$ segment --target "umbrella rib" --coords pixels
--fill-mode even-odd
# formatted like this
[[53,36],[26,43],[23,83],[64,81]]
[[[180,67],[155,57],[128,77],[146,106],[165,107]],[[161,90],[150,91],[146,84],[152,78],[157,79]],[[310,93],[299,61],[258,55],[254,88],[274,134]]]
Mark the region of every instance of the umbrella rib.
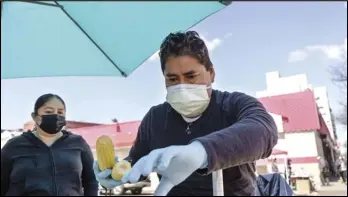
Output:
[[24,2],[29,3],[42,5],[56,7],[62,7],[62,6],[58,4],[54,4],[42,2],[34,1],[21,1],[19,2]]
[[127,74],[119,68],[116,64],[106,53],[91,37],[79,24],[64,8],[64,7],[60,5],[57,1],[54,1],[61,9],[72,22],[74,22],[74,23],[85,35],[100,51],[115,67],[121,74],[123,77],[127,77]]

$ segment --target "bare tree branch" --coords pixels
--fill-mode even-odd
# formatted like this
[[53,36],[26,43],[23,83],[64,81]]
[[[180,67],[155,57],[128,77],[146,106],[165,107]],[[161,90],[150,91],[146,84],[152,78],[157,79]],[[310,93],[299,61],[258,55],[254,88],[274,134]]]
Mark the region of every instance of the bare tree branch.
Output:
[[341,99],[342,98],[343,98],[340,104],[342,105],[342,111],[336,117],[337,121],[346,126],[347,126],[347,56],[345,56],[345,61],[341,64],[337,65],[333,67],[330,67],[330,72],[332,76],[332,81],[340,88],[342,95]]

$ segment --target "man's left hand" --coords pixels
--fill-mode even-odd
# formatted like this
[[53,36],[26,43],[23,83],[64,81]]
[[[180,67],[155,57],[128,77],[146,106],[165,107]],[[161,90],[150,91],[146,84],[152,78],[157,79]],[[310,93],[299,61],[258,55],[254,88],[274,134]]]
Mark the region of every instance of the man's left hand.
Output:
[[205,149],[200,142],[194,142],[190,144],[185,146],[171,146],[166,148],[154,150],[148,155],[142,158],[133,166],[131,171],[123,178],[122,182],[125,183],[129,182],[132,183],[138,182],[141,176],[148,176],[152,172],[156,172],[163,176],[155,192],[154,196],[164,196],[168,194],[173,187],[179,184],[185,180],[193,173],[197,170],[207,167],[207,154]]

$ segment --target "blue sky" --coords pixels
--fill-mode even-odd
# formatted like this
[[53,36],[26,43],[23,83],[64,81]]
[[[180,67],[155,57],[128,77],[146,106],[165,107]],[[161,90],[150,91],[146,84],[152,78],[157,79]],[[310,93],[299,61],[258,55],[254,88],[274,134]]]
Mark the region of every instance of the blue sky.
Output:
[[[347,47],[347,9],[343,2],[237,2],[194,27],[204,38],[211,52],[211,57],[217,72],[215,88],[231,91],[243,91],[253,95],[257,91],[265,89],[265,73],[271,71],[279,71],[284,76],[303,73],[307,73],[310,83],[316,86],[328,86],[331,105],[336,113],[339,109],[338,101],[341,96],[337,87],[332,84],[327,66],[339,63],[339,56]],[[121,121],[136,120],[141,119],[151,106],[161,103],[165,100],[165,88],[158,58],[153,57],[137,69],[129,78],[103,77],[78,77],[38,78],[1,80],[1,125],[2,129],[20,128],[30,117],[34,103],[38,96],[49,92],[60,95],[67,102],[67,114],[69,120],[105,123],[110,123],[112,118],[116,117]],[[341,137],[346,135],[343,128],[339,127]]]

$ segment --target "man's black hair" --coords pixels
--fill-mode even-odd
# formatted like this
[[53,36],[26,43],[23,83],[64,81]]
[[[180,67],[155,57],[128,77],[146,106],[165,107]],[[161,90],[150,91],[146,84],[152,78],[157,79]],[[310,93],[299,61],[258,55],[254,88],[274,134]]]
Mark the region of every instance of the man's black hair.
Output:
[[165,38],[160,47],[160,51],[159,53],[161,65],[162,72],[164,71],[166,63],[169,57],[175,57],[187,55],[197,59],[198,62],[205,66],[207,70],[212,67],[212,63],[209,57],[209,53],[207,47],[204,42],[196,31],[188,31],[186,32],[179,32],[171,33]]

